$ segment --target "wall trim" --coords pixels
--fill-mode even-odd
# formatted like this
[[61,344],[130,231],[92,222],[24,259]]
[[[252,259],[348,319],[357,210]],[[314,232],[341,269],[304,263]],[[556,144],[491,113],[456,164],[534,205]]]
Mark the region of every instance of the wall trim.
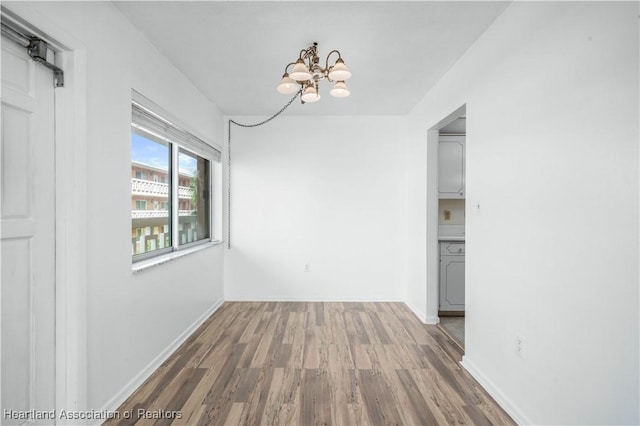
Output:
[[426,313],[418,308],[414,305],[410,303],[405,301],[404,303],[413,313],[423,324],[426,324]]
[[424,323],[430,325],[436,325],[440,323],[440,318],[436,316],[427,316],[425,319]]
[[[108,400],[98,412],[103,413],[115,412],[122,403],[138,389],[167,359],[215,312],[223,304],[225,300],[218,300],[210,307],[177,337],[137,374],[119,391],[110,399]],[[105,419],[97,419],[92,425],[100,425]]]
[[230,302],[325,302],[329,303],[336,302],[360,302],[364,303],[368,302],[375,303],[406,303],[399,299],[381,299],[359,298],[348,299],[342,298],[333,299],[325,298],[316,298],[302,297],[298,298],[294,297],[251,297],[247,298],[237,297],[225,297],[225,301]]
[[425,312],[419,309],[414,305],[410,303],[405,301],[404,303],[414,314],[420,321],[424,324],[434,325],[439,323],[439,318],[432,316],[427,316]]
[[56,405],[57,409],[77,410],[86,408],[87,398],[87,313],[86,309],[87,293],[86,287],[87,273],[87,219],[86,211],[77,208],[87,201],[86,141],[87,129],[86,115],[87,93],[87,52],[85,47],[62,52],[63,67],[65,71],[65,87],[56,89],[56,197],[56,289],[56,329]]
[[473,377],[490,395],[512,418],[518,425],[532,425],[535,423],[525,415],[520,408],[499,389],[478,367],[474,362],[470,360],[468,356],[464,355],[460,363]]

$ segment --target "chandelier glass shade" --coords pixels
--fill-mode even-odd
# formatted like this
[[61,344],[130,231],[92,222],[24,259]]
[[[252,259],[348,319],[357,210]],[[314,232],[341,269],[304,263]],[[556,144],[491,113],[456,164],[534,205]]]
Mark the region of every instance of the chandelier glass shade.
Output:
[[345,81],[338,81],[332,89],[331,88],[330,94],[335,97],[346,97],[350,95],[350,91],[349,90],[344,82]]
[[284,94],[292,94],[296,92],[300,89],[298,82],[294,81],[286,72],[277,87],[278,92]]
[[[297,61],[289,64],[285,68],[285,72],[276,88],[278,92],[284,94],[291,94],[302,90],[302,103],[310,103],[317,102],[320,98],[319,82],[325,79],[330,82],[335,83],[334,87],[330,90],[330,94],[335,97],[346,97],[350,95],[350,92],[344,81],[349,79],[352,74],[344,62],[338,50],[333,50],[327,55],[324,68],[319,65],[319,59],[317,51],[317,43],[313,43],[309,48],[301,50]],[[334,52],[338,56],[333,65],[329,66],[329,59]]]
[[294,65],[290,77],[297,81],[306,81],[311,79],[312,76],[308,68],[301,57]]
[[320,96],[318,92],[314,86],[312,85],[307,85],[303,93],[301,98],[303,102],[307,103],[311,103],[316,102],[320,100]]

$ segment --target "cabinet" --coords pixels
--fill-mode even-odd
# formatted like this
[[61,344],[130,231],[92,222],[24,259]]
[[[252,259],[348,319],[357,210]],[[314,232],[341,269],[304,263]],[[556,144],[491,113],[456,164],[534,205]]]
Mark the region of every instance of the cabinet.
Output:
[[465,303],[465,242],[460,242],[440,241],[440,274],[439,297],[440,311],[464,311]]
[[465,198],[465,136],[441,135],[439,139],[438,160],[438,186],[439,198],[444,199],[461,199]]

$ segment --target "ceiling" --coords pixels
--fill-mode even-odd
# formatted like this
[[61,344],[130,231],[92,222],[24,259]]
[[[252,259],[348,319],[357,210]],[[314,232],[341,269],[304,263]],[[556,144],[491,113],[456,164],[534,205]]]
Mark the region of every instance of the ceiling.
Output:
[[504,1],[489,2],[383,1],[324,2],[304,1],[128,1],[114,3],[132,23],[226,115],[270,115],[278,111],[293,95],[281,95],[275,89],[287,64],[296,60],[300,51],[317,40],[321,65],[329,51],[338,49],[353,75],[347,82],[352,94],[346,98],[334,98],[329,95],[331,85],[325,81],[321,82],[320,92],[322,99],[316,103],[303,105],[296,101],[287,114],[350,115],[395,115],[408,113],[425,94],[490,25],[509,3]]

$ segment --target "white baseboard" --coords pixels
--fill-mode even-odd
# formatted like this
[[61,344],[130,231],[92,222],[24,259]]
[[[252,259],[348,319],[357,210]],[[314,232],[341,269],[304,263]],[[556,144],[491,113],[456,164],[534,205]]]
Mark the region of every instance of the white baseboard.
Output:
[[[224,299],[216,302],[186,329],[143,369],[98,411],[104,413],[115,412],[119,406],[143,384],[180,346],[183,343],[224,303]],[[96,421],[93,425],[99,425],[104,422],[104,418]]]
[[410,303],[405,301],[404,303],[416,316],[423,324],[432,325],[439,324],[440,320],[438,316],[427,316],[426,313],[416,307]]
[[416,307],[412,304],[405,301],[404,303],[414,314],[423,324],[428,324],[427,319],[426,313]]
[[439,324],[440,320],[440,318],[436,316],[427,316],[425,319],[424,323],[427,324],[431,325],[435,325]]
[[283,297],[251,297],[247,298],[241,297],[225,297],[225,302],[325,302],[329,303],[336,302],[342,302],[349,303],[353,302],[390,303],[402,303],[402,300],[384,299],[358,298],[349,299],[341,298],[332,299],[330,298],[315,298],[303,297],[299,298]]
[[510,400],[474,363],[465,355],[460,363],[480,384],[491,396],[512,418],[518,425],[530,425],[534,424],[522,411],[519,407]]

